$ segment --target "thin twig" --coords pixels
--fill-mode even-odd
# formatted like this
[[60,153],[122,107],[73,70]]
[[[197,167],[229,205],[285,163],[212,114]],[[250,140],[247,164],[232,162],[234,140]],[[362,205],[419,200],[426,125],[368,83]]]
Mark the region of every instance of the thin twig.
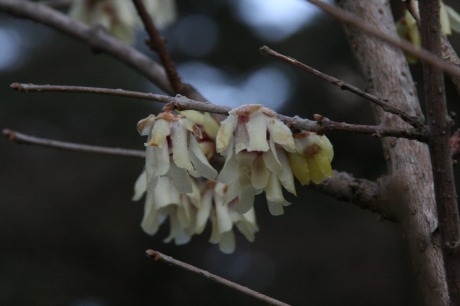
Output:
[[10,140],[17,143],[22,144],[33,145],[51,148],[83,152],[129,157],[134,157],[145,158],[145,152],[143,151],[118,148],[114,148],[73,143],[37,137],[29,135],[24,134],[19,132],[8,129],[4,129],[2,132],[5,137]]
[[[63,92],[86,93],[110,95],[155,101],[162,103],[169,103],[179,110],[185,110],[189,109],[194,110],[218,114],[227,115],[231,108],[209,103],[204,103],[181,96],[171,97],[162,95],[147,93],[143,93],[118,89],[113,89],[73,86],[41,85],[13,83],[10,86],[15,90],[22,92]],[[315,115],[315,120],[304,119],[296,116],[292,117],[277,114],[276,116],[293,129],[304,130],[323,134],[324,133],[334,131],[339,131],[352,133],[365,134],[377,137],[398,137],[422,141],[426,140],[427,136],[426,132],[413,129],[392,128],[383,126],[350,124],[341,122],[336,122],[319,115]]]
[[140,17],[149,36],[149,40],[146,40],[146,45],[150,47],[153,51],[157,53],[165,69],[167,76],[175,94],[181,94],[184,86],[179,75],[176,70],[174,62],[173,62],[165,44],[165,40],[160,34],[141,0],[132,0]]
[[391,36],[373,28],[363,22],[358,18],[348,13],[341,9],[328,4],[320,0],[307,0],[343,23],[357,28],[365,33],[373,36],[395,47],[397,47],[410,54],[420,59],[430,65],[444,71],[450,75],[460,77],[460,69],[457,67],[441,59],[435,55],[424,49],[417,49],[412,44],[397,37]]
[[263,46],[259,50],[264,54],[275,58],[299,68],[303,70],[327,81],[330,83],[339,87],[343,90],[347,90],[354,93],[359,96],[364,98],[377,105],[387,112],[394,114],[398,116],[405,121],[410,124],[414,127],[419,128],[423,128],[424,126],[421,122],[421,118],[407,114],[401,110],[387,102],[371,94],[365,92],[356,87],[341,80],[321,72],[301,62],[294,58],[286,56],[277,52],[273,50],[267,46]]
[[285,303],[243,286],[218,276],[209,272],[186,263],[175,259],[171,257],[154,250],[150,249],[146,251],[147,256],[155,260],[156,261],[163,262],[169,265],[175,266],[189,272],[199,275],[215,282],[223,285],[249,296],[269,304],[270,305],[274,305],[285,306],[290,305]]

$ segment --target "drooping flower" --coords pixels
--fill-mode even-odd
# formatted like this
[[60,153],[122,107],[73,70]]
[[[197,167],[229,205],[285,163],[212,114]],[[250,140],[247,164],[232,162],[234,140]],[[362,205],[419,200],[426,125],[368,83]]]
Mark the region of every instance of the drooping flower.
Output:
[[291,204],[284,199],[282,187],[295,195],[295,189],[292,171],[285,152],[295,152],[295,146],[291,130],[277,118],[274,112],[260,105],[254,104],[239,107],[229,112],[228,118],[221,122],[221,126],[217,134],[216,141],[217,152],[227,157],[223,168],[217,179],[230,186],[226,198],[226,204],[237,197],[240,204],[235,208],[242,214],[252,208],[255,195],[265,191],[266,198],[270,212],[274,215],[280,215],[284,212],[283,207]]
[[226,254],[233,253],[235,249],[235,238],[233,230],[234,225],[245,236],[247,240],[253,242],[255,238],[255,233],[259,230],[256,222],[254,209],[252,208],[243,214],[235,210],[235,206],[237,206],[237,199],[229,203],[225,204],[225,199],[228,186],[219,182],[213,181],[208,181],[205,185],[202,194],[201,204],[198,209],[196,221],[196,234],[202,233],[209,218],[212,224],[212,231],[210,239],[210,243],[218,244],[221,251]]
[[[99,25],[103,27],[111,34],[124,42],[129,44],[133,42],[134,38],[135,32],[141,26],[141,22],[136,11],[132,1],[126,0],[74,0],[69,11],[69,15],[89,25]],[[153,20],[158,27],[163,27],[169,24],[176,19],[175,0],[143,0],[146,9],[151,15]]]
[[145,202],[144,215],[141,224],[142,229],[148,234],[152,235],[156,234],[160,226],[169,218],[170,224],[170,233],[168,237],[163,240],[167,243],[173,240],[177,246],[188,243],[195,232],[195,223],[197,208],[201,199],[199,190],[195,180],[191,180],[192,186],[192,192],[185,194],[178,191],[173,182],[172,178],[164,176],[157,179],[157,183],[152,190],[148,190],[147,185],[146,172],[144,171],[135,183],[135,194],[132,200],[139,200],[145,192],[147,193]]
[[143,135],[148,136],[146,147],[147,150],[146,163],[147,187],[152,189],[156,186],[159,177],[166,176],[170,177],[178,191],[182,193],[188,193],[192,192],[192,181],[190,175],[197,178],[202,177],[209,179],[214,179],[217,175],[217,171],[209,164],[208,160],[201,149],[196,139],[203,138],[200,129],[193,122],[181,115],[176,115],[170,111],[166,111],[161,113],[156,117],[152,115],[138,122],[138,131]]
[[258,228],[255,217],[255,211],[251,209],[242,215],[233,208],[237,205],[237,199],[225,205],[224,200],[227,190],[227,186],[217,181],[209,181],[205,183],[192,179],[192,192],[185,194],[179,192],[170,177],[160,177],[156,186],[151,191],[147,187],[146,171],[144,171],[136,182],[133,200],[139,200],[146,191],[147,195],[145,202],[144,214],[141,224],[142,229],[149,235],[155,235],[162,224],[169,219],[170,227],[170,232],[168,237],[164,239],[165,244],[173,240],[177,246],[188,243],[194,234],[201,234],[210,220],[212,227],[210,242],[219,245],[219,249],[224,253],[229,254],[235,251],[235,238],[233,230],[235,226],[245,237],[248,241],[253,242]]
[[288,152],[289,161],[295,177],[296,177],[303,186],[311,182],[318,184],[322,182],[324,178],[332,176],[331,162],[334,154],[332,145],[327,137],[318,135],[312,132],[303,131],[303,132],[294,134],[295,146],[295,152]]

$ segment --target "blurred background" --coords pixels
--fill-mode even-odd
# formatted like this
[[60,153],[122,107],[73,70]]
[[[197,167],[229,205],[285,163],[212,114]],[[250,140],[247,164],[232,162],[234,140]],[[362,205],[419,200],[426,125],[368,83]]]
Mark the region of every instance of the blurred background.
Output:
[[[253,244],[237,233],[237,251],[231,255],[223,255],[215,245],[208,243],[210,228],[183,247],[162,243],[169,230],[166,222],[156,236],[150,238],[139,226],[143,212],[143,201],[132,202],[133,186],[144,165],[143,159],[103,156],[14,144],[1,137],[0,142],[0,305],[60,305],[83,306],[128,305],[257,305],[261,303],[208,280],[146,258],[145,249],[152,248],[288,303],[299,305],[418,305],[422,303],[400,227],[347,203],[337,201],[307,188],[298,188],[298,198],[287,197],[292,203],[281,217],[270,216],[263,196],[255,204],[260,229]],[[339,24],[304,1],[259,0],[179,1],[177,5],[179,20],[163,31],[184,81],[194,85],[211,102],[232,106],[250,103],[260,103],[281,113],[309,118],[316,112],[337,121],[367,124],[373,123],[370,107],[366,101],[289,66],[258,54],[258,47],[265,45],[361,88],[365,85],[358,72]],[[159,93],[157,89],[139,74],[107,55],[93,52],[90,48],[47,27],[0,13],[0,126],[41,137],[81,143],[143,150],[144,139],[136,132],[136,123],[149,114],[159,112],[161,104],[115,97],[74,94],[29,94],[14,92],[8,86],[14,82],[108,87]],[[350,172],[357,177],[375,179],[386,172],[379,140],[366,136],[331,132],[329,137],[335,148],[334,169]],[[451,110],[458,112],[458,97],[447,80]],[[143,44],[146,34],[138,33],[136,48],[155,58]],[[460,34],[455,34],[450,38],[456,49],[460,51]],[[421,65],[412,66],[416,80],[420,81]],[[394,6],[394,16],[402,16],[401,7]],[[458,10],[460,4],[445,1]]]

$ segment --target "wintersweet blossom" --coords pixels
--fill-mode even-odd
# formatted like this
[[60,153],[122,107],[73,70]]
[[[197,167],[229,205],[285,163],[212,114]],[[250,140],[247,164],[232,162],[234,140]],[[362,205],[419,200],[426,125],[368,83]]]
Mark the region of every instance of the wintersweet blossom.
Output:
[[334,154],[332,145],[327,137],[323,135],[321,136],[312,132],[303,131],[303,132],[294,134],[295,148],[295,152],[288,152],[288,158],[295,177],[296,177],[303,186],[312,182],[316,184],[321,183],[324,179],[326,177],[332,176],[331,162]]
[[152,235],[156,234],[160,226],[169,218],[170,226],[170,233],[168,237],[163,240],[167,243],[173,240],[177,246],[188,243],[195,232],[195,223],[197,208],[201,199],[199,190],[195,180],[191,180],[192,188],[192,192],[185,194],[179,192],[175,186],[171,177],[161,177],[157,179],[157,183],[152,190],[148,190],[147,185],[146,172],[144,171],[136,182],[133,200],[139,200],[145,192],[147,193],[145,202],[144,215],[141,224],[142,229],[148,234]]
[[141,135],[148,136],[146,147],[147,152],[146,157],[146,166],[147,188],[155,189],[159,177],[166,176],[170,177],[178,191],[182,193],[188,193],[192,192],[192,181],[190,175],[197,178],[202,177],[209,179],[213,179],[217,176],[217,172],[209,163],[206,157],[198,144],[197,139],[202,138],[201,129],[190,120],[181,115],[177,115],[170,111],[165,111],[156,116],[152,115],[138,122],[138,130]]
[[233,208],[237,205],[237,200],[224,205],[224,200],[227,190],[227,186],[217,181],[209,181],[205,183],[192,179],[192,192],[185,194],[179,192],[170,177],[160,177],[153,191],[147,188],[146,172],[144,171],[135,183],[135,192],[132,200],[140,200],[144,193],[147,193],[145,203],[144,214],[141,224],[142,229],[149,235],[155,235],[162,224],[169,219],[170,227],[170,232],[168,237],[163,240],[167,243],[174,240],[176,246],[188,243],[193,235],[202,233],[210,220],[212,227],[210,242],[219,245],[219,249],[224,253],[229,254],[235,251],[235,238],[233,230],[235,226],[245,237],[248,241],[253,242],[258,228],[254,210],[252,209],[242,215]]
[[245,236],[248,241],[253,242],[255,238],[255,234],[258,230],[254,209],[252,208],[243,214],[235,210],[238,203],[237,199],[229,203],[225,204],[225,199],[228,186],[216,181],[208,181],[204,186],[204,190],[202,193],[202,199],[196,217],[196,234],[202,233],[209,218],[212,224],[212,231],[210,239],[210,243],[218,244],[221,251],[226,254],[233,253],[235,249],[235,238],[233,230],[234,225]]
[[[92,25],[98,24],[106,29],[110,33],[124,42],[129,44],[133,42],[136,29],[140,27],[141,23],[132,1],[126,0],[74,0],[69,11],[70,16],[87,24]],[[143,2],[147,10],[151,15],[157,27],[163,27],[173,22],[176,18],[175,0],[144,0]]]
[[216,150],[227,158],[217,180],[229,185],[229,189],[224,202],[228,203],[237,197],[239,203],[236,210],[243,214],[252,208],[255,195],[265,191],[266,198],[270,212],[274,215],[280,215],[284,212],[283,207],[291,204],[284,199],[282,187],[295,195],[295,189],[293,175],[286,152],[295,152],[295,145],[292,133],[288,127],[276,117],[274,112],[258,104],[252,104],[239,107],[229,112],[228,118],[222,121],[216,137]]

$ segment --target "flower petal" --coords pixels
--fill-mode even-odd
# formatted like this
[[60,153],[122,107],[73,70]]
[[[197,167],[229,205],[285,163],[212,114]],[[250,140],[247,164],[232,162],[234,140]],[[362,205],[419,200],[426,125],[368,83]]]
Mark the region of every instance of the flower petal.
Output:
[[270,133],[270,138],[274,140],[275,143],[282,145],[285,150],[291,152],[295,152],[295,146],[294,141],[291,130],[280,120],[272,117],[267,119],[268,130]]
[[268,181],[270,174],[264,162],[264,160],[262,156],[257,156],[254,161],[251,165],[251,182],[254,188],[259,189],[264,189],[268,182]]
[[281,170],[278,174],[277,172],[278,178],[285,189],[291,193],[295,195],[296,195],[296,193],[293,175],[290,163],[288,157],[287,157],[285,152],[281,149],[277,149],[278,153],[278,156],[280,160],[282,165]]
[[171,123],[165,120],[157,118],[154,123],[153,127],[150,134],[150,137],[147,143],[148,146],[152,146],[161,147],[165,144],[167,136],[169,136],[171,131]]
[[178,167],[173,163],[171,163],[171,165],[169,175],[172,178],[174,185],[180,193],[190,193],[193,191],[192,186],[191,179],[187,171],[183,169]]
[[238,204],[235,209],[238,212],[243,214],[249,211],[253,206],[256,192],[252,186],[250,185],[246,185],[248,186],[240,187],[241,191],[239,195],[239,200]]
[[261,112],[257,112],[249,115],[249,120],[246,124],[247,131],[249,138],[249,142],[247,146],[247,151],[262,151],[264,152],[269,150],[269,146],[267,140],[267,120],[266,115]]
[[230,254],[234,252],[236,243],[235,242],[235,237],[233,231],[230,231],[223,234],[222,234],[221,238],[219,242],[219,249],[225,254]]
[[187,136],[188,136],[186,131],[179,122],[174,122],[171,129],[171,139],[172,143],[173,159],[177,167],[189,170],[189,171],[193,171],[194,169],[190,160],[189,156]]
[[229,144],[231,138],[232,140],[233,138],[233,134],[238,122],[238,116],[229,115],[226,119],[221,122],[221,126],[217,132],[216,141],[216,152],[221,153],[226,150]]
[[155,202],[154,201],[153,196],[151,193],[147,193],[147,195],[144,209],[144,213],[143,218],[141,222],[141,226],[144,231],[145,232],[150,235],[154,235],[157,232],[161,222],[159,215],[159,212],[155,206]]
[[206,225],[210,215],[212,203],[212,191],[209,191],[204,193],[201,204],[201,207],[199,207],[196,216],[196,222],[195,233],[199,234],[202,233],[205,228]]
[[204,177],[208,179],[213,179],[217,176],[217,172],[209,163],[206,157],[202,151],[198,143],[194,137],[190,137],[189,151],[190,159],[195,169]]
[[214,207],[216,214],[216,219],[219,233],[221,234],[223,233],[231,230],[233,226],[233,223],[230,216],[228,208],[228,205],[223,205],[223,201],[217,201],[214,203]]
[[132,201],[137,201],[142,198],[143,194],[145,193],[147,188],[147,184],[146,171],[144,170],[138,178],[135,183],[134,190],[134,194],[132,198]]
[[308,165],[306,158],[296,153],[288,153],[289,162],[294,175],[302,185],[307,185],[310,181],[310,173]]

